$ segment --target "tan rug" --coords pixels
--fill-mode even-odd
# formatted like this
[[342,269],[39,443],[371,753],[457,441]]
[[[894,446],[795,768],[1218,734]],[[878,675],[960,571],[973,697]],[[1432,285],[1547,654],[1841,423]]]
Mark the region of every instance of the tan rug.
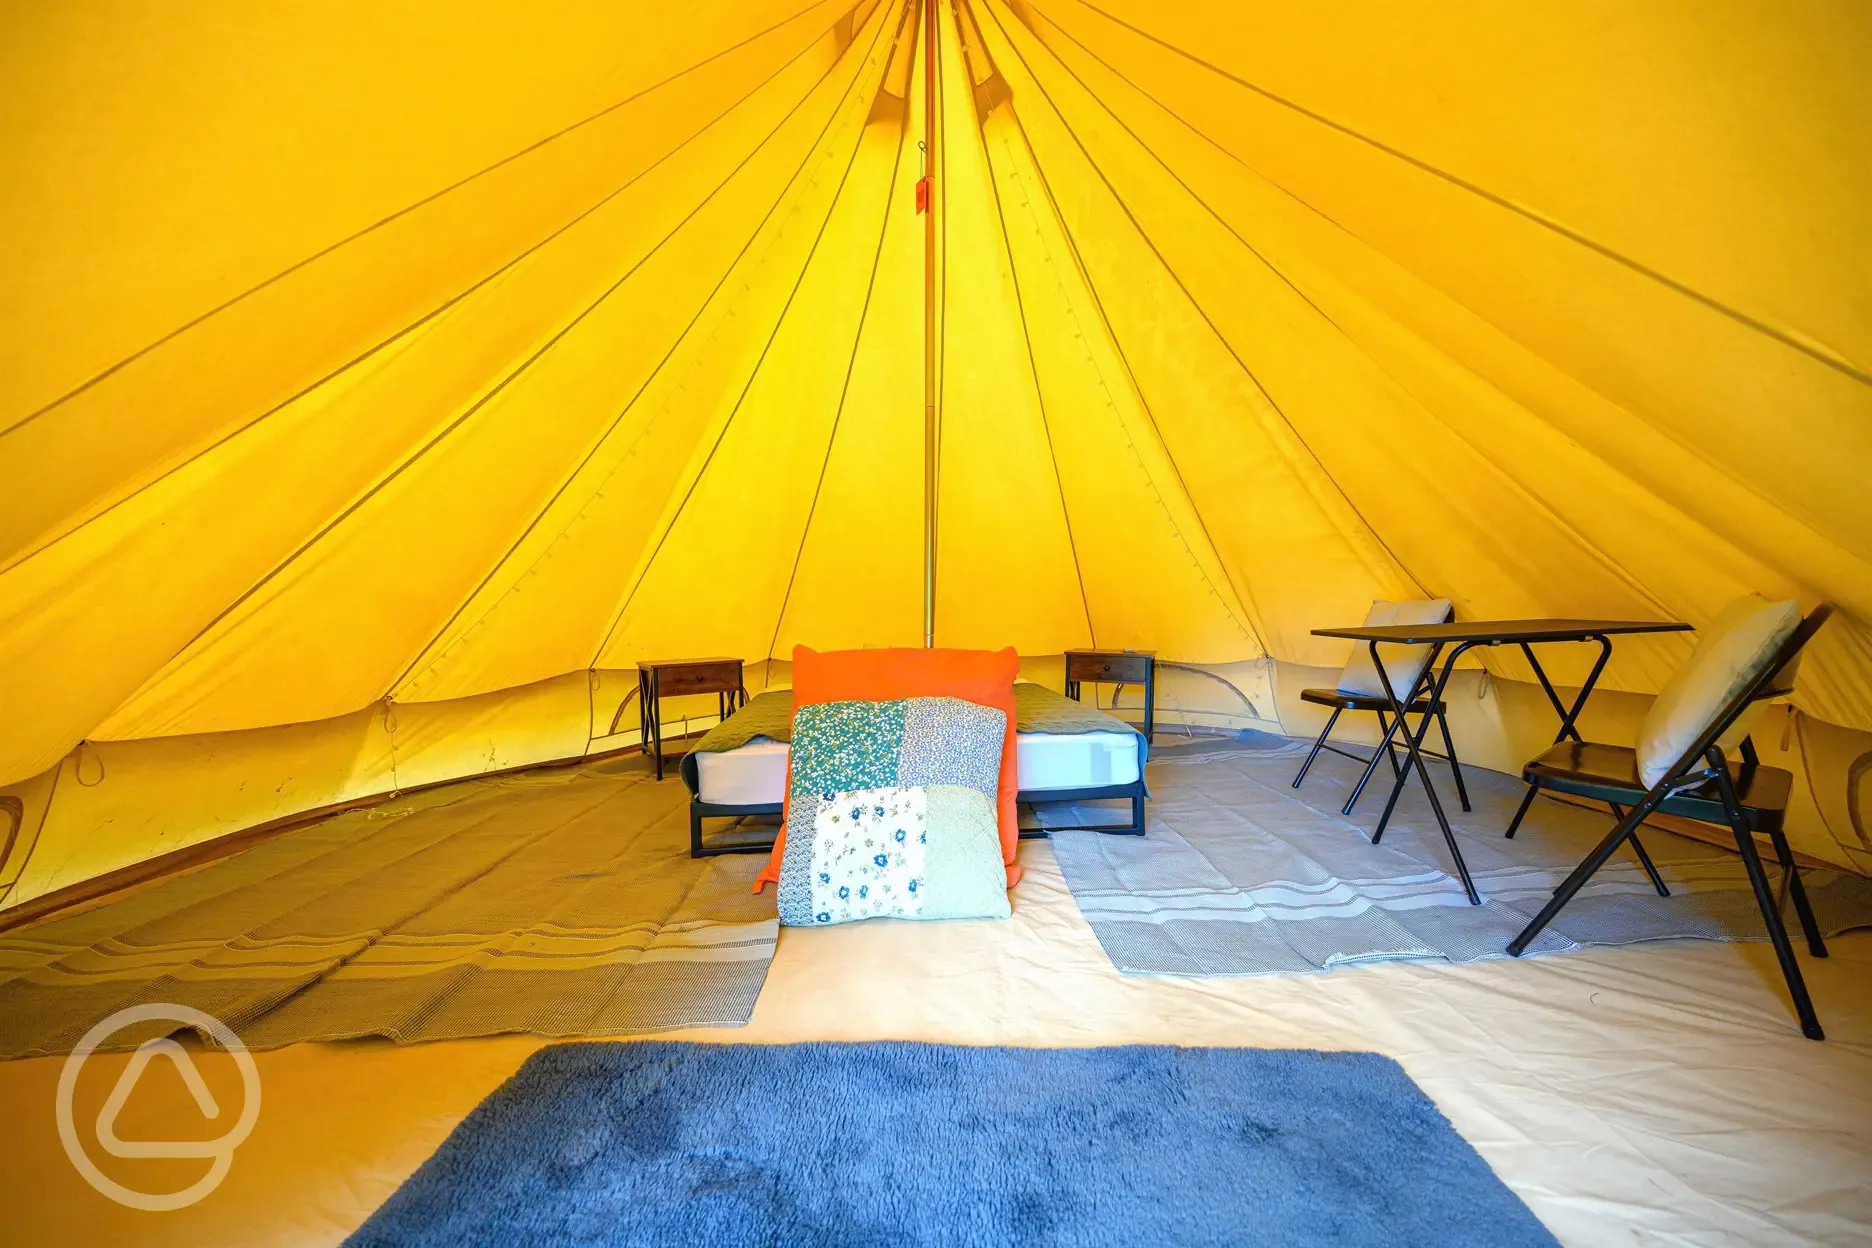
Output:
[[[740,856],[691,861],[686,852],[685,791],[673,778],[655,783],[642,760],[633,759],[452,785],[323,821],[108,906],[0,939],[0,1058],[69,1051],[95,1022],[131,1004],[163,1002],[203,1009],[232,1027],[251,1049],[377,1034],[404,1042],[516,1032],[558,1037],[640,1033],[687,1026],[743,1024],[750,1016],[776,945],[773,898],[749,894],[759,860]],[[132,1027],[113,1036],[108,1047],[132,1047],[154,1033]]]
[[[1464,964],[1506,957],[1506,947],[1613,824],[1611,815],[1547,800],[1535,801],[1516,839],[1502,836],[1526,789],[1516,778],[1476,767],[1465,771],[1473,812],[1461,812],[1446,769],[1432,772],[1484,904],[1471,906],[1415,777],[1380,844],[1369,840],[1390,791],[1391,777],[1383,764],[1349,819],[1339,813],[1362,768],[1344,757],[1322,754],[1297,793],[1290,784],[1311,743],[1262,735],[1252,743],[1218,739],[1161,743],[1152,761],[1149,833],[1143,839],[1074,831],[1055,833],[1055,853],[1081,911],[1120,971],[1205,976],[1314,973],[1377,960],[1436,960]],[[1644,840],[1672,895],[1659,898],[1628,849],[1609,862],[1529,947],[1530,954],[1569,953],[1584,947],[1680,939],[1766,941],[1766,930],[1739,854],[1667,832],[1646,830]],[[1872,924],[1872,878],[1812,868],[1803,875],[1820,928],[1828,935]],[[1804,960],[1806,947],[1790,908],[1786,918]]]

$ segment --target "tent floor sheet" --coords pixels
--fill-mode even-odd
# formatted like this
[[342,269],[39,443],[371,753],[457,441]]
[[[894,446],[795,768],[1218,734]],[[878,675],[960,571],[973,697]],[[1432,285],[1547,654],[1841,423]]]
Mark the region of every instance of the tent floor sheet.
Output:
[[[1872,1227],[1872,931],[1835,938],[1830,960],[1802,959],[1830,1039],[1818,1044],[1800,1038],[1766,944],[1681,941],[1469,966],[1392,962],[1303,977],[1180,978],[1118,974],[1076,908],[1047,842],[1026,842],[1013,920],[922,924],[887,922],[786,932],[749,1026],[664,1034],[711,1043],[897,1038],[959,1043],[1057,1045],[1167,1043],[1374,1050],[1395,1058],[1563,1243],[1864,1244]],[[264,1100],[257,1124],[220,1188],[190,1209],[158,1214],[121,1208],[89,1188],[61,1151],[53,1108],[63,1058],[0,1062],[0,1105],[12,1143],[0,1188],[12,1241],[173,1244],[333,1244],[361,1223],[475,1105],[548,1040],[515,1036],[409,1045],[379,1040],[297,1045],[256,1055]],[[116,1123],[121,1139],[155,1139],[194,1106],[172,1073],[142,1080]],[[123,1053],[93,1056],[78,1087],[101,1101],[128,1058]],[[200,1160],[135,1163],[173,1167],[172,1190],[196,1178]]]

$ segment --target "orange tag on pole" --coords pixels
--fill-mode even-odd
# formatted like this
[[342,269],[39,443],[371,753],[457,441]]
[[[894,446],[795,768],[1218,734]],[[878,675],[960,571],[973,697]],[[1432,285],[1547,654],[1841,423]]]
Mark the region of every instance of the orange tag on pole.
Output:
[[926,175],[917,182],[915,190],[915,197],[916,213],[920,215],[928,211],[929,203],[930,179]]

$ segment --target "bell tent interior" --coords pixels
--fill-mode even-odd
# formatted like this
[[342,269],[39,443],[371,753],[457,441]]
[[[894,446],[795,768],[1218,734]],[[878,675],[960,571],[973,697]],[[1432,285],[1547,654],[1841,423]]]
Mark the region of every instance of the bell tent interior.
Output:
[[[1471,1242],[1863,1242],[1872,1218],[1872,859],[1872,12],[1853,2],[1533,5],[1076,0],[695,0],[687,5],[329,0],[267,6],[16,1],[0,15],[0,1058],[14,1147],[0,1187],[24,1242],[550,1242]],[[839,793],[909,783],[921,713],[945,751],[990,741],[987,785],[902,786],[933,835],[963,794],[989,822],[1018,784],[1021,840],[1003,818],[987,917],[840,923],[789,902],[794,856],[828,845],[823,705],[897,706],[901,755]],[[941,1186],[910,1230],[877,1179],[759,1170],[784,1201],[700,1181],[731,1122],[710,1089],[799,1078],[848,1093],[875,1072],[901,1057],[945,1153],[1052,1159],[1020,1214]],[[204,1072],[110,1098],[127,1139],[200,1129],[198,1085],[241,1099],[225,1040],[167,1041],[184,1019],[93,1036],[123,1008],[167,1003],[212,1014],[245,1044],[265,1105],[203,1193],[176,1207],[127,1203],[105,1189],[193,1190],[207,1153],[125,1153],[111,1121],[71,1136],[156,1050]],[[569,1164],[581,1106],[652,1033],[698,1105],[652,1166],[626,1120]],[[849,665],[1012,648],[1019,680],[982,737],[957,686],[858,685]],[[1224,1153],[1199,1122],[1187,1147],[1235,1177],[1196,1198],[1176,1187],[1172,1111],[1224,1085],[1207,1113],[1293,1115]],[[1421,1173],[1303,1124],[1407,1112],[1453,1159]],[[1376,1086],[1202,1064],[1323,1053],[1401,1066],[1383,1113],[1344,1108]],[[1139,1130],[1068,1113],[1129,1084],[1080,1050],[1162,1076]],[[1015,1079],[1056,1099],[984,1128],[971,1080]],[[1142,837],[1094,831],[1119,789],[1137,801]],[[507,1203],[475,1206],[460,1175],[493,1173]],[[1342,1156],[1330,1181],[1292,1169],[1316,1148]],[[891,1135],[859,1153],[936,1164]],[[1778,610],[1744,662],[1721,648]],[[1680,708],[1727,661],[1699,719]]]

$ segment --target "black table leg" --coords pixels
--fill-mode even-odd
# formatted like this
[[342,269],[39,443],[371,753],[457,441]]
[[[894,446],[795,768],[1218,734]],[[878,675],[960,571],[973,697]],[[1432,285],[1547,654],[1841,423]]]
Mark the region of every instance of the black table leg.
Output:
[[[1385,755],[1391,767],[1395,778],[1403,774],[1403,770],[1397,761],[1394,747],[1386,746]],[[1380,726],[1388,735],[1392,730],[1392,725],[1396,725],[1397,729],[1402,729],[1403,725],[1379,712]]]
[[1446,755],[1458,793],[1461,808],[1466,813],[1472,812],[1472,807],[1466,792],[1466,788],[1456,751],[1447,721],[1446,711],[1441,708],[1441,704],[1434,704],[1439,708],[1434,710],[1440,728]]
[[660,717],[660,681],[658,671],[653,668],[650,675],[651,701],[649,716],[654,739],[655,777],[658,782],[662,779],[663,757]]
[[1519,643],[1550,703],[1561,718],[1561,727],[1553,741],[1557,744],[1570,736],[1577,740],[1583,740],[1576,726],[1576,721],[1609,659],[1612,647],[1608,636],[1596,635],[1588,639],[1597,641],[1601,647],[1600,654],[1570,709],[1562,703],[1555,689],[1528,643]]
[[[1471,641],[1461,643],[1450,655],[1439,678],[1435,674],[1435,659],[1441,648],[1440,643],[1435,647],[1419,678],[1419,684],[1412,687],[1410,700],[1415,701],[1419,687],[1424,688],[1432,707],[1439,704],[1456,662],[1467,649],[1482,643]],[[1393,790],[1375,831],[1374,844],[1381,838],[1408,777],[1409,766],[1408,759],[1403,772],[1397,777]],[[1419,745],[1427,732],[1429,717],[1427,712],[1416,737]],[[1387,680],[1386,695],[1395,710],[1397,703]],[[1376,644],[1372,643],[1374,663],[1377,663]],[[1406,725],[1405,734],[1408,746],[1410,734]],[[1401,714],[1398,718],[1399,725],[1405,723]],[[1350,814],[1350,803],[1343,813]]]
[[1154,743],[1154,658],[1147,664],[1144,685],[1144,734],[1148,746]]
[[[1406,699],[1400,705],[1378,653],[1378,642],[1368,642],[1380,682],[1399,722],[1407,724],[1402,734],[1407,749],[1406,774],[1415,766],[1470,903],[1479,906],[1481,901],[1435,789],[1419,748],[1422,737],[1427,730],[1431,715],[1427,711],[1415,735],[1409,730],[1404,710],[1415,698],[1418,688],[1435,669],[1435,661],[1442,644],[1434,643],[1429,660],[1414,682]],[[1376,844],[1404,786],[1404,777],[1399,777],[1373,840]],[[1430,682],[1436,692],[1431,696],[1433,705],[1448,677],[1447,666],[1442,680]]]
[[[1577,741],[1584,741],[1577,727],[1577,720],[1606,666],[1612,649],[1610,638],[1600,633],[1588,639],[1598,641],[1601,651],[1571,707],[1564,705],[1539,662],[1530,644],[1519,643],[1550,703],[1561,718],[1561,727],[1554,740],[1556,745],[1570,736]],[[1635,854],[1658,895],[1666,897],[1670,894],[1634,827],[1628,838]],[[1505,833],[1505,838],[1512,839],[1529,809],[1538,790],[1530,784],[1527,793]],[[1623,812],[1613,805],[1614,818],[1623,819]]]
[[650,694],[650,681],[648,672],[640,669],[638,694],[639,714],[640,749],[646,756],[651,755]]
[[[1609,658],[1611,647],[1610,639],[1602,634],[1590,639],[1599,641],[1602,652],[1570,709],[1563,703],[1529,644],[1519,643],[1555,713],[1561,717],[1561,727],[1554,740],[1555,745],[1572,735],[1575,740],[1582,740],[1575,723]],[[1504,834],[1506,839],[1513,839],[1539,790],[1530,784],[1517,811]]]

